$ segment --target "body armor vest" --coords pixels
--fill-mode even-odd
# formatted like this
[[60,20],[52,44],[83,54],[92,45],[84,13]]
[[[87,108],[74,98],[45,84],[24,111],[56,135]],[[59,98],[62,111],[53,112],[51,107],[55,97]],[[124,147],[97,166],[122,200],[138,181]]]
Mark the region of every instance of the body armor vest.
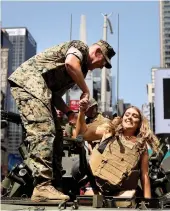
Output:
[[143,151],[144,147],[140,149],[139,150],[137,143],[139,142],[133,143],[131,142],[126,140],[121,137],[117,138],[110,137],[108,142],[103,152],[104,153],[99,152],[100,147],[104,141],[101,142],[98,149],[94,149],[90,158],[90,166],[93,174],[96,178],[96,182],[100,189],[106,184],[109,185],[125,190],[134,189],[137,187],[139,176],[139,163],[142,151]]

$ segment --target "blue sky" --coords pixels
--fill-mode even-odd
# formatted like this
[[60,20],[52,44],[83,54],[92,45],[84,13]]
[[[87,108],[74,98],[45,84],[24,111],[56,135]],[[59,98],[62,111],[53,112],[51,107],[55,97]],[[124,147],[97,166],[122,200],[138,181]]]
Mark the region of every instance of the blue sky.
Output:
[[[72,13],[73,19],[72,18],[73,26],[72,39],[79,39],[79,34],[80,18],[81,14],[86,15],[87,41],[89,45],[102,38],[103,17],[100,13],[107,14],[114,12],[110,18],[113,26],[114,34],[112,35],[108,33],[108,41],[115,49],[117,52],[117,15],[119,12],[120,20],[120,67],[120,81],[119,96],[124,99],[125,102],[128,102],[141,108],[141,105],[147,102],[146,84],[151,81],[151,67],[160,65],[160,52],[159,29],[159,5],[158,1],[136,1],[126,2],[121,1],[97,2],[49,2],[45,1],[39,2],[24,2],[20,1],[16,2],[2,2],[1,8],[2,14],[2,27],[27,27],[34,38],[37,42],[37,53],[52,46],[69,40],[70,34],[70,16]],[[112,74],[116,76],[117,61],[117,57],[116,55],[112,61]]]

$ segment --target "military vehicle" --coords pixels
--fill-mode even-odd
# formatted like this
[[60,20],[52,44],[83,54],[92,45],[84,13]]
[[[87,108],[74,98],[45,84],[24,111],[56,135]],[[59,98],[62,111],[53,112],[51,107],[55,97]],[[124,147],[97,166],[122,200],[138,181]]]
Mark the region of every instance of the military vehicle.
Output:
[[[75,209],[86,210],[99,208],[104,209],[110,208],[115,209],[119,208],[126,209],[136,209],[136,208],[144,210],[151,209],[170,209],[170,166],[168,163],[168,168],[163,167],[164,159],[168,151],[167,140],[162,140],[159,149],[158,153],[151,155],[149,161],[149,174],[151,183],[152,199],[144,199],[140,193],[142,192],[139,182],[138,193],[135,197],[129,198],[113,197],[100,195],[88,196],[80,195],[80,187],[88,182],[94,187],[95,183],[87,165],[86,152],[84,145],[84,141],[79,135],[77,139],[73,139],[65,137],[64,138],[63,172],[63,192],[71,197],[69,201],[59,201],[56,204],[52,203],[42,202],[36,203],[31,201],[30,198],[32,194],[34,181],[31,170],[28,167],[24,162],[27,157],[27,144],[23,141],[19,147],[19,151],[23,161],[22,163],[15,165],[2,182],[3,192],[1,198],[1,206],[2,210],[42,210]],[[76,158],[78,157],[81,165],[86,171],[86,177],[79,183],[72,178],[71,173],[71,167]],[[9,121],[17,124],[21,124],[20,115],[10,112],[1,111],[1,127],[6,127]],[[127,203],[129,204],[129,208],[127,208]]]

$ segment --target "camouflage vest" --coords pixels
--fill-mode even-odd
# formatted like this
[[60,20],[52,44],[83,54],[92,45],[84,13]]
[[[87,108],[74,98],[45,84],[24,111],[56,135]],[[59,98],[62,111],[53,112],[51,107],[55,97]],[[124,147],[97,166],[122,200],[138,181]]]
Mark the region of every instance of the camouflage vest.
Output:
[[[102,186],[106,185],[106,184],[119,187],[121,189],[127,190],[130,189],[135,189],[137,186],[138,181],[139,177],[139,163],[141,155],[142,151],[143,153],[144,148],[140,149],[137,147],[137,143],[133,143],[129,141],[127,141],[122,137],[118,139],[114,138],[111,137],[109,142],[107,144],[102,154],[95,147],[90,158],[90,166],[93,174],[96,178],[97,185],[102,189]],[[99,144],[101,145],[103,141]]]
[[78,41],[72,41],[70,42],[66,42],[48,49],[36,55],[28,60],[22,64],[13,72],[9,78],[9,81],[11,81],[18,85],[34,96],[39,99],[44,103],[48,103],[51,98],[53,92],[57,92],[58,95],[62,96],[68,89],[72,87],[75,83],[69,75],[66,70],[65,65],[66,54],[68,50],[72,47],[76,48],[81,52],[82,56],[81,67],[84,77],[85,77],[88,71],[87,65],[88,51],[88,46],[83,43],[84,42]]

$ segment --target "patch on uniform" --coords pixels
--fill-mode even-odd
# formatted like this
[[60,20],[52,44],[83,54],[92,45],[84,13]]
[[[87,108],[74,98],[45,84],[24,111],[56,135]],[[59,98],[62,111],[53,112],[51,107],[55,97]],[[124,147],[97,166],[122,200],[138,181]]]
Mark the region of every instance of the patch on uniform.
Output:
[[70,47],[67,52],[66,54],[66,58],[69,54],[73,54],[74,55],[81,61],[83,60],[83,56],[81,52],[76,48],[74,47]]

